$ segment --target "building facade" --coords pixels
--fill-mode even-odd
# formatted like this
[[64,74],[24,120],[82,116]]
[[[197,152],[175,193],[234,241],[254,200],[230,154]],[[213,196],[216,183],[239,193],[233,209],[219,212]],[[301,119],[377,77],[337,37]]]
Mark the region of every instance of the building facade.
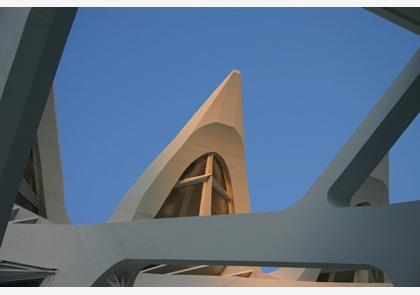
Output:
[[[13,70],[21,54],[18,41],[16,52],[4,83],[0,111],[0,120],[6,120],[9,129],[0,129],[8,143],[7,130],[15,130],[10,142],[22,138],[18,143],[28,146],[27,151],[1,147],[0,162],[0,193],[6,209],[9,198],[14,204],[7,213],[7,226],[0,249],[0,286],[394,286],[420,286],[419,239],[417,233],[420,211],[420,202],[389,205],[388,151],[420,111],[420,51],[416,53],[346,144],[298,203],[284,211],[258,214],[251,213],[246,169],[242,107],[241,73],[234,69],[215,90],[177,135],[135,182],[126,194],[107,223],[94,225],[71,225],[64,204],[63,185],[53,91],[46,87],[45,107],[39,107],[39,123],[33,131],[25,127],[35,124],[28,119],[34,111],[24,111],[33,100],[28,99],[19,104],[7,86],[13,82]],[[15,10],[4,9],[0,14],[0,19],[14,22],[21,17],[24,24],[17,40],[23,40],[32,14],[46,14],[57,20],[57,12],[27,10],[26,14]],[[15,122],[4,113],[16,104],[24,121]],[[272,272],[263,272],[261,266],[280,267]],[[60,22],[62,33],[70,29]],[[14,176],[6,185],[4,181],[9,174]],[[45,65],[41,58],[38,65]]]

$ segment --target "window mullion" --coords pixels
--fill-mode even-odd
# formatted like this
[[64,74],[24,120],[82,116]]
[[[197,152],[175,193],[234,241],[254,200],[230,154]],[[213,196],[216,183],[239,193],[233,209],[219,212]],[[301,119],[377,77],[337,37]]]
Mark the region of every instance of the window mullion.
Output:
[[211,215],[211,205],[212,199],[211,201],[212,191],[212,185],[213,177],[211,176],[213,169],[213,154],[209,154],[207,158],[205,173],[206,175],[210,173],[210,176],[203,184],[201,200],[200,207],[199,215],[202,216],[207,216]]
[[191,201],[192,195],[194,190],[193,189],[189,189],[185,195],[184,194],[183,200],[179,214],[180,217],[185,216],[186,216],[187,211],[190,203]]
[[230,200],[230,199],[227,193],[220,184],[215,177],[214,179],[213,177],[212,186],[225,200],[229,202]]
[[204,175],[197,176],[184,179],[180,181],[176,184],[174,188],[179,188],[192,185],[199,184],[204,182],[212,175],[208,174],[204,174]]

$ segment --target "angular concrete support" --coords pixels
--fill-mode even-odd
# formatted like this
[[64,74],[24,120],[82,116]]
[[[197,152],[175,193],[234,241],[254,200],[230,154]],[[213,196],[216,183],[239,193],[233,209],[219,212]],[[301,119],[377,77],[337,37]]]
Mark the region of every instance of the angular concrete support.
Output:
[[0,76],[0,136],[1,140],[0,153],[0,241],[1,243],[5,230],[24,170],[28,155],[34,141],[38,127],[64,46],[76,12],[77,8],[1,8],[0,13],[0,36],[7,41],[0,43],[0,63],[1,67]]

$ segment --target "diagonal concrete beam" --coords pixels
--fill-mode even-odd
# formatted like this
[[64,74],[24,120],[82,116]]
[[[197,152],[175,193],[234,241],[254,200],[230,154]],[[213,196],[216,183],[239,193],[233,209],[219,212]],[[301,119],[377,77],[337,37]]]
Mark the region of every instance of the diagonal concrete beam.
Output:
[[420,50],[417,51],[408,63],[356,130],[341,150],[319,177],[305,196],[298,204],[306,207],[343,206],[349,206],[351,198],[357,190],[377,166],[404,131],[416,117],[420,110]]
[[0,37],[7,42],[0,42],[0,132],[1,143],[0,150],[0,242],[1,243],[24,170],[30,150],[33,144],[39,124],[65,43],[76,13],[77,8],[0,8]]
[[420,7],[371,7],[365,9],[396,24],[420,36]]

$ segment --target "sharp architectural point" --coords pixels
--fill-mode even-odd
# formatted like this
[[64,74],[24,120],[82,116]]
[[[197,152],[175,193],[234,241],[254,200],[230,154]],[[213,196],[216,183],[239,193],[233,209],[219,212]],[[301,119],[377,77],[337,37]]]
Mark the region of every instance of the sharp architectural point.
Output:
[[[420,201],[389,205],[388,151],[420,111],[420,50],[416,53],[339,153],[296,205],[279,212],[251,214],[245,162],[241,80],[241,73],[234,69],[209,97],[178,134],[144,172],[122,199],[108,223],[91,225],[70,225],[63,202],[63,186],[53,93],[51,86],[57,64],[76,11],[64,8],[20,9],[0,8],[0,35],[8,37],[9,42],[0,43],[0,65],[0,137],[0,235],[5,232],[0,249],[0,286],[420,286],[420,241],[417,225],[420,220]],[[394,10],[386,10],[384,14],[414,31],[418,31],[418,23],[403,15],[396,16]],[[261,265],[281,268],[266,274],[261,270]],[[27,43],[36,44],[28,50]]]
[[[135,183],[122,200],[110,221],[126,221],[149,218],[154,218],[159,210],[187,167],[196,160],[203,156],[212,154],[217,155],[229,173],[231,188],[235,193],[234,205],[236,213],[245,213],[250,211],[244,154],[241,83],[239,71],[234,70],[228,76],[216,89],[193,116],[174,139],[147,169]],[[210,215],[210,208],[202,208],[204,215]]]

